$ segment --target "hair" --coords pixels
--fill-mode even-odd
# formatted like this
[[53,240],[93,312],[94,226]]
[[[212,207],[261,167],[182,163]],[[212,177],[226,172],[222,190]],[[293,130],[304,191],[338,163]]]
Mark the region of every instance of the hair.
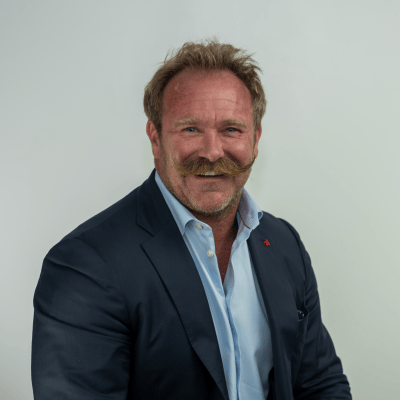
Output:
[[229,44],[220,44],[215,36],[210,40],[202,41],[199,43],[187,42],[167,59],[169,51],[161,65],[145,88],[143,101],[144,107],[144,111],[148,119],[152,121],[160,138],[162,133],[162,125],[163,103],[165,89],[167,85],[174,76],[186,69],[203,71],[203,73],[214,71],[228,70],[232,72],[243,82],[250,92],[252,103],[254,133],[259,126],[266,110],[267,101],[265,95],[257,70],[262,71],[257,65],[256,61],[242,49],[236,48]]

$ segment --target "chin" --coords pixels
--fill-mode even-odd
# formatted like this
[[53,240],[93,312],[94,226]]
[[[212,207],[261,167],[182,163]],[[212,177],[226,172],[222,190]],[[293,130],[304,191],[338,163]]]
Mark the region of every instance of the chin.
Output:
[[228,201],[211,204],[196,203],[192,202],[191,203],[192,210],[196,212],[205,216],[209,216],[209,217],[221,215],[222,214],[232,206],[232,197],[227,200]]
[[217,217],[221,215],[225,212],[226,208],[209,209],[197,208],[190,211],[194,212],[199,215],[206,217]]

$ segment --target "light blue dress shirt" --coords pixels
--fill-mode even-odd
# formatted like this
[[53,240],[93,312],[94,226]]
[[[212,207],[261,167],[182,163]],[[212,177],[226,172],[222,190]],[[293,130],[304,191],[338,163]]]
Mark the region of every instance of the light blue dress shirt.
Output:
[[209,225],[195,218],[188,209],[179,202],[167,189],[156,171],[155,178],[156,182],[176,222],[196,266],[206,293],[219,345],[230,400],[264,400],[268,397],[269,387],[268,377],[273,364],[271,337],[267,314],[251,260],[247,244],[251,231],[258,226],[263,213],[244,188],[236,216],[238,223],[238,233],[232,247],[229,265],[223,284],[221,278],[215,253],[215,245],[212,230]]

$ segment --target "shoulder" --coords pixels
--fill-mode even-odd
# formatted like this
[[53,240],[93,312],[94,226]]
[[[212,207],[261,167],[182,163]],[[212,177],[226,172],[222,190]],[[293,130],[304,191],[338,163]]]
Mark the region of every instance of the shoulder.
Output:
[[136,242],[140,242],[148,237],[148,233],[137,224],[137,195],[139,187],[133,190],[121,199],[100,212],[94,215],[77,226],[50,249],[49,253],[61,248],[69,248],[74,243],[81,242],[93,251],[106,258],[108,253],[116,253],[123,248],[125,249]]
[[296,242],[298,246],[300,240],[300,236],[296,230],[289,222],[282,218],[275,217],[275,216],[263,210],[263,216],[260,221],[260,229],[268,231],[272,233],[281,240],[286,243],[290,245],[296,244]]
[[279,218],[267,212],[263,211],[263,216],[260,221],[259,229],[262,236],[269,240],[271,247],[273,246],[276,253],[282,264],[285,265],[291,276],[295,281],[304,283],[308,278],[312,271],[311,260],[298,232],[289,222],[282,218]]
[[135,213],[135,209],[137,193],[137,187],[121,199],[116,202],[100,212],[92,216],[88,219],[80,224],[65,236],[63,239],[72,239],[77,238],[81,235],[100,228],[104,224],[108,222],[119,218],[122,214],[129,215],[127,214],[134,215]]

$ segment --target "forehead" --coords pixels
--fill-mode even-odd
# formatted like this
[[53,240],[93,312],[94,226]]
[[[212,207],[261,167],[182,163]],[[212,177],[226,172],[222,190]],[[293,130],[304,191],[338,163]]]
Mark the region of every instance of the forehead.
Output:
[[192,71],[186,70],[173,77],[166,87],[164,94],[163,107],[165,113],[178,113],[187,109],[202,109],[204,110],[217,108],[222,109],[235,109],[245,111],[251,111],[252,107],[252,102],[250,93],[245,84],[230,71],[225,70],[221,71],[213,71],[204,73],[201,71]]

